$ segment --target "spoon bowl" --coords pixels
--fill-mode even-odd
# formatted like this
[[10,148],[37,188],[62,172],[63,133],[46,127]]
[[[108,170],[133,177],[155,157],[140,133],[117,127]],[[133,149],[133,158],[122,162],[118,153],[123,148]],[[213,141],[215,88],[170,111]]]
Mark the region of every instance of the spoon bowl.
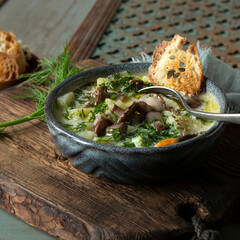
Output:
[[153,86],[149,87],[143,88],[139,90],[139,93],[160,93],[164,95],[172,97],[178,101],[188,112],[199,118],[211,120],[221,121],[231,123],[240,124],[240,114],[238,113],[234,114],[226,113],[213,113],[205,112],[197,110],[194,109],[189,106],[186,101],[179,92],[173,89],[161,86]]

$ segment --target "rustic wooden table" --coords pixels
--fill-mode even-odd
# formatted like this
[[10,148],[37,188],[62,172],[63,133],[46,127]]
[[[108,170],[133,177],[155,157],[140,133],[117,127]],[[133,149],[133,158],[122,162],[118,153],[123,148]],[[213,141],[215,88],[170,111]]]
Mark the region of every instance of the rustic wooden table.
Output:
[[[158,238],[154,231],[158,232],[161,236],[170,235],[175,231],[174,235],[191,232],[191,226],[186,220],[186,214],[193,205],[185,204],[181,211],[176,211],[176,207],[181,203],[193,203],[197,207],[198,213],[210,223],[233,214],[231,204],[238,203],[239,183],[239,126],[229,125],[215,155],[205,166],[204,177],[198,176],[189,183],[187,179],[175,185],[157,185],[149,187],[145,185],[136,187],[120,186],[99,181],[78,172],[69,165],[68,161],[58,157],[58,153],[50,138],[46,125],[41,121],[37,120],[30,123],[14,127],[4,134],[0,144],[1,170],[1,180],[0,203],[1,207],[40,229],[45,231],[54,236],[64,239],[78,239],[82,236],[95,239],[105,236],[113,239],[117,237],[141,237]],[[101,11],[110,6],[114,7],[109,0],[103,1],[73,1],[54,0],[50,1],[44,0],[39,1],[23,0],[16,1],[8,0],[0,9],[0,27],[7,31],[13,31],[21,39],[32,48],[34,53],[41,57],[54,55],[60,51],[67,40],[71,39],[69,46],[73,53],[73,60],[76,62],[89,55],[112,15],[105,14],[105,18],[97,19],[99,21],[89,21],[96,18],[96,11]],[[7,213],[0,211],[0,222],[7,230],[0,229],[0,239],[51,239],[51,237],[41,232],[36,231],[10,217]],[[32,111],[34,105],[30,102],[15,102],[8,97],[14,90],[1,94],[1,121],[9,120]],[[231,222],[227,222],[221,230],[223,240],[240,239],[239,224],[239,219]],[[96,36],[94,40],[85,34],[80,38],[78,34],[91,31],[91,36]],[[87,13],[91,14],[87,21],[82,22]],[[106,4],[103,8],[98,5],[100,2]],[[19,9],[24,9],[23,14],[19,14]],[[92,188],[97,193],[90,194]],[[103,24],[98,25],[101,19]],[[120,225],[117,219],[122,220]],[[87,44],[88,48],[82,49]],[[116,5],[120,1],[115,0]],[[14,165],[10,164],[14,159]],[[169,208],[169,212],[163,209]],[[164,223],[161,227],[158,223]],[[89,9],[94,9],[93,13]],[[146,219],[141,219],[142,215]],[[127,228],[128,232],[124,233]],[[171,199],[170,203],[167,199]]]

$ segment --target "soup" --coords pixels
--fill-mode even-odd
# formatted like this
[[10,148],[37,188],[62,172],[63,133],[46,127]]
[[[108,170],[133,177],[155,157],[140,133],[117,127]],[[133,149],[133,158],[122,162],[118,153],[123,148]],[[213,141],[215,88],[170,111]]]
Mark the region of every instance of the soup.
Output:
[[[215,122],[197,118],[182,108],[180,104],[176,101],[163,95],[154,93],[146,94],[139,94],[138,90],[145,87],[153,85],[149,82],[147,75],[132,75],[126,72],[122,72],[105,78],[99,77],[95,83],[88,84],[57,98],[57,105],[55,109],[55,115],[61,125],[78,136],[97,142],[122,147],[160,147],[176,143],[187,140],[201,134],[211,128]],[[187,99],[190,106],[197,109],[212,112],[219,112],[219,107],[212,94],[203,92],[196,97]]]

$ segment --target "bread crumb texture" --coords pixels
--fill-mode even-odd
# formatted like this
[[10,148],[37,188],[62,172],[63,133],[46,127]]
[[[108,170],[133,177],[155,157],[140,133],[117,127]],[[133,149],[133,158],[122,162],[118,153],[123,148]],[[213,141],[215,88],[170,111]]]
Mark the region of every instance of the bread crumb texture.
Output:
[[14,80],[21,74],[26,72],[27,66],[27,62],[25,57],[24,52],[17,40],[15,35],[12,32],[8,33],[0,29],[0,82],[4,82]]
[[186,96],[193,96],[198,94],[201,90],[203,82],[203,75],[201,63],[198,53],[198,50],[196,46],[193,42],[189,41],[185,38],[178,35],[175,35],[173,39],[169,43],[168,41],[164,41],[158,44],[155,49],[153,56],[153,62],[149,69],[149,79],[152,84],[162,86],[168,87],[176,90],[180,92]]

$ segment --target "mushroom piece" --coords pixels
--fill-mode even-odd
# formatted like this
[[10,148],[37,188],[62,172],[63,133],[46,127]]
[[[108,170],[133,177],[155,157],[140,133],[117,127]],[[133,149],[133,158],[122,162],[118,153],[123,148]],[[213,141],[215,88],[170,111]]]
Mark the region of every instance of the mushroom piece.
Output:
[[96,106],[103,102],[106,98],[110,96],[111,95],[107,92],[107,88],[106,86],[102,86],[100,87],[91,95],[90,102]]
[[139,99],[139,103],[141,101],[147,103],[152,109],[152,111],[160,111],[164,109],[165,109],[165,102],[163,98],[158,94],[154,93],[149,93],[151,94],[147,94],[143,96]]
[[95,115],[95,119],[93,123],[94,126],[96,126],[99,120],[103,118],[103,114],[99,112],[100,113],[98,113]]
[[134,115],[134,114],[136,110],[136,102],[133,102],[133,104],[120,116],[117,122],[117,123],[126,122],[130,121]]
[[155,120],[161,120],[162,118],[162,116],[160,112],[155,112],[151,111],[153,112],[148,112],[146,116],[147,122],[150,123]]
[[100,136],[104,136],[106,133],[106,128],[114,123],[109,119],[107,118],[100,118],[102,119],[98,120],[94,127],[94,129],[97,135]]
[[113,134],[116,129],[118,129],[118,130],[121,134],[125,134],[127,133],[128,125],[124,122],[120,122],[122,123],[115,124],[107,127],[106,132],[106,134],[110,134],[109,135]]
[[112,111],[115,115],[119,117],[123,115],[124,114],[124,110],[115,104],[113,108],[112,107]]
[[136,104],[136,111],[138,111],[140,113],[144,115],[147,114],[147,113],[152,111],[152,109],[146,102],[142,101],[138,101]]
[[156,130],[160,132],[164,130],[164,124],[160,121],[156,121],[155,120],[154,125],[156,129]]
[[194,98],[188,98],[186,101],[190,107],[195,109],[196,108],[200,107],[203,103],[204,102],[200,99],[196,97],[192,97]]

